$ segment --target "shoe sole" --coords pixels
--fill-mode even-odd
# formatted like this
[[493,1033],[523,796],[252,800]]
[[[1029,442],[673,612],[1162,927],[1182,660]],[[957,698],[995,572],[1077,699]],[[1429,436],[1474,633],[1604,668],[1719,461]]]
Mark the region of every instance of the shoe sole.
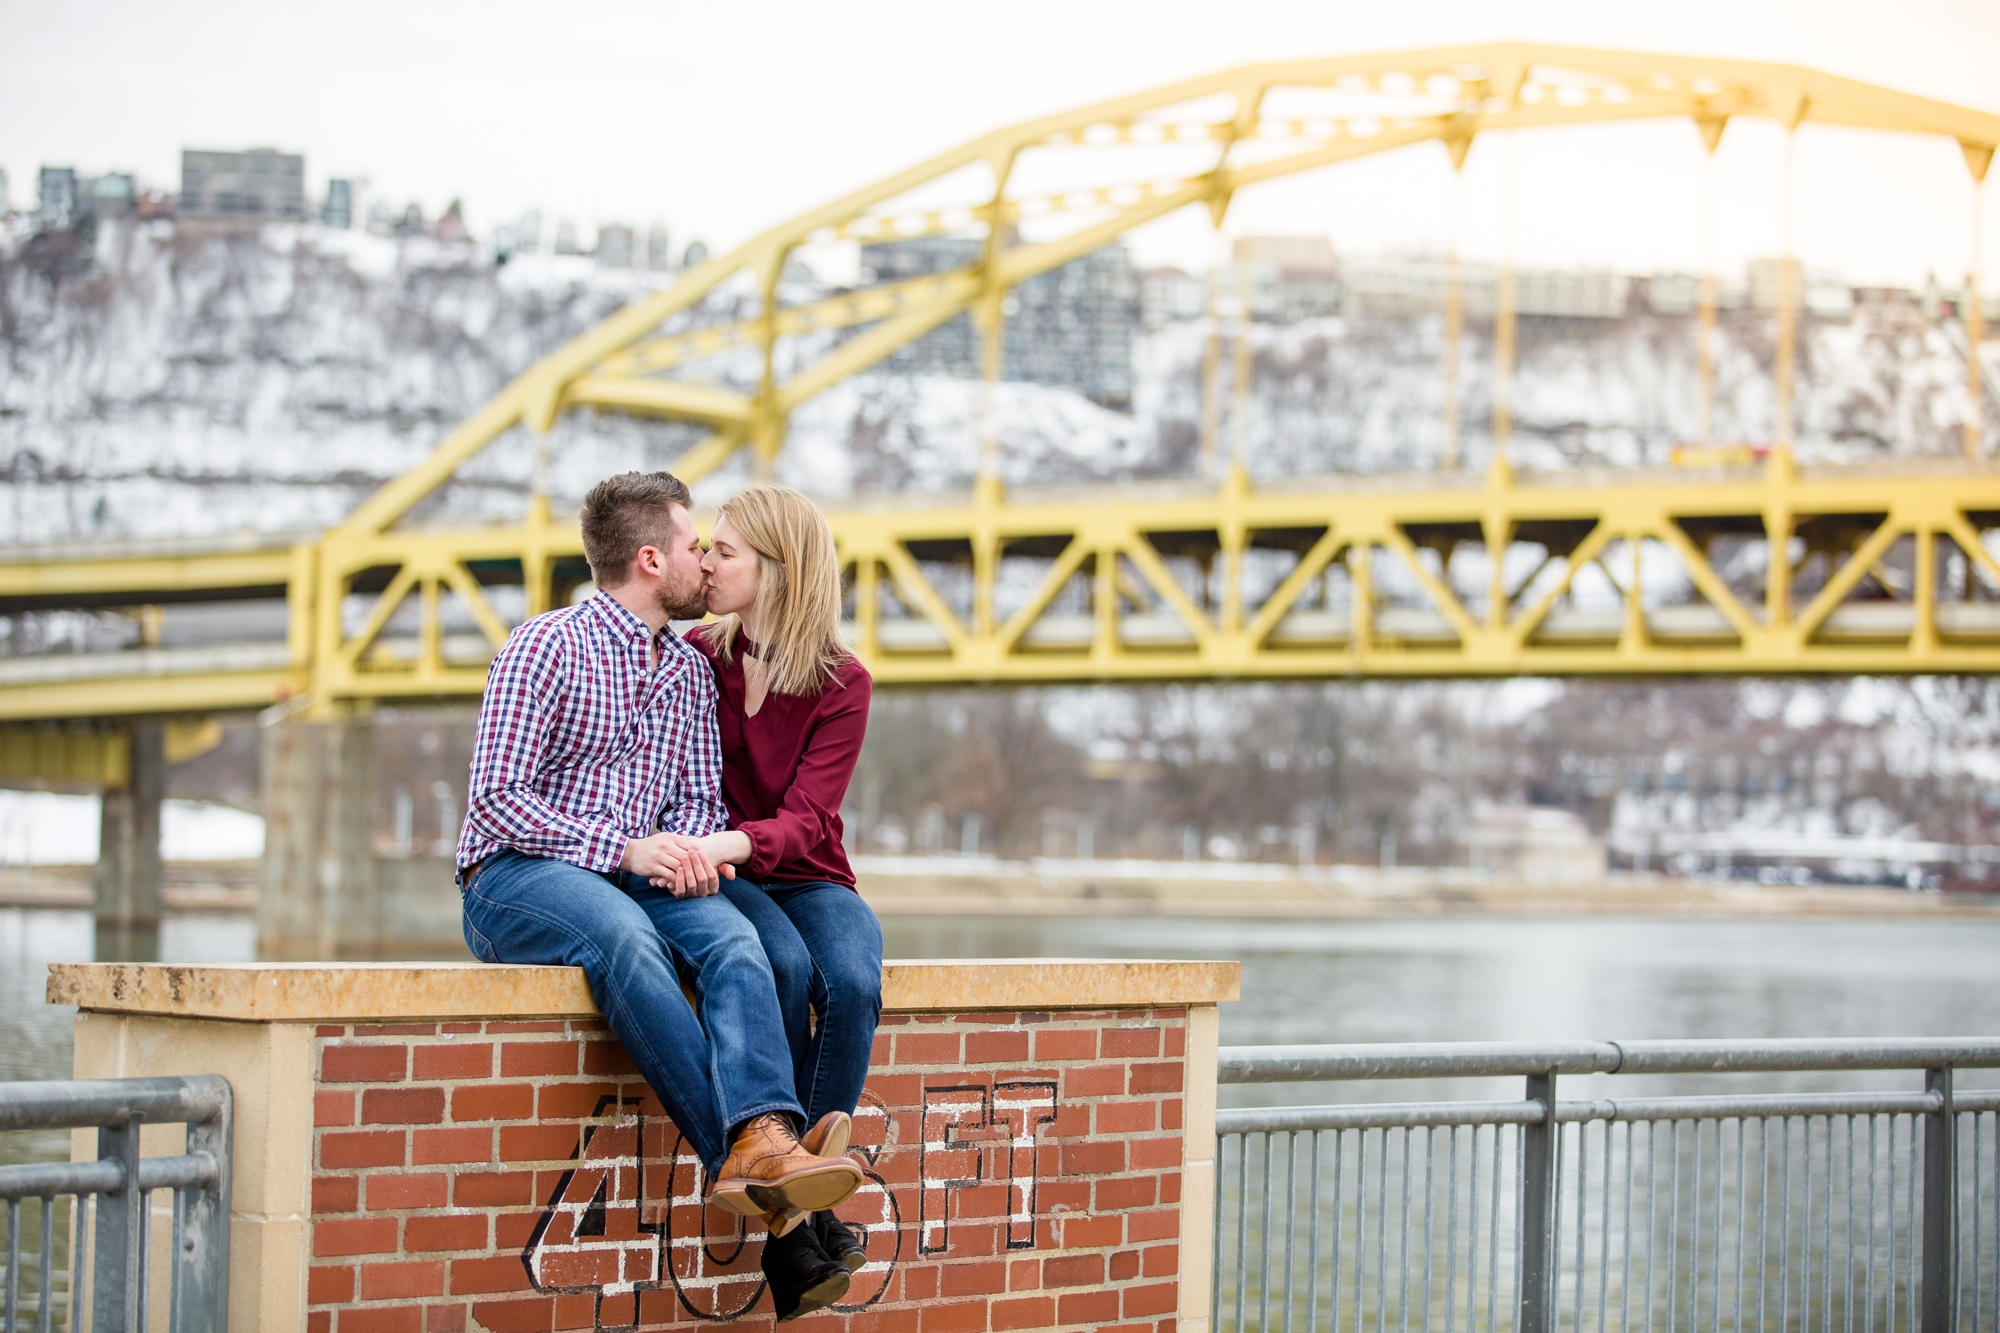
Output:
[[812,1136],[811,1130],[802,1141],[802,1146],[817,1156],[838,1158],[846,1156],[851,1139],[852,1125],[851,1118],[843,1113],[830,1113],[828,1117],[823,1117],[821,1123],[832,1120],[822,1141],[816,1145],[808,1141]]
[[853,1249],[831,1257],[845,1266],[850,1273],[857,1272],[867,1264],[868,1258],[865,1249]]
[[773,1239],[788,1235],[811,1217],[809,1213],[796,1209],[788,1209],[782,1212],[767,1213],[762,1215],[769,1237]]
[[863,1179],[860,1169],[849,1161],[832,1166],[806,1169],[771,1181],[726,1180],[718,1181],[709,1201],[738,1215],[753,1216],[792,1210],[808,1213],[830,1208],[845,1200],[859,1187]]
[[840,1300],[849,1291],[850,1279],[848,1271],[840,1270],[801,1293],[799,1305],[791,1312],[777,1316],[777,1322],[788,1322],[804,1315],[824,1309]]

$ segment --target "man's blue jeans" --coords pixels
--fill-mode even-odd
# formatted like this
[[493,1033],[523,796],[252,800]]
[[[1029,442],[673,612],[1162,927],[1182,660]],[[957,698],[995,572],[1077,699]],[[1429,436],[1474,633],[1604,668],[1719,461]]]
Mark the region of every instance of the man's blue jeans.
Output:
[[[774,975],[785,1032],[796,1069],[796,1091],[811,1124],[830,1111],[854,1112],[864,1087],[881,1008],[882,936],[878,920],[857,891],[837,883],[760,884],[740,879],[722,881],[722,892],[755,927]],[[819,1016],[816,1029],[808,1023],[808,1007]]]
[[[768,1110],[803,1115],[792,1086],[791,1055],[770,965],[752,923],[724,896],[682,899],[626,873],[600,874],[568,863],[507,850],[486,859],[463,891],[463,926],[467,945],[484,962],[577,966],[583,969],[599,1009],[712,1178],[727,1152],[729,1130]],[[699,1016],[682,991],[683,983],[696,995]]]

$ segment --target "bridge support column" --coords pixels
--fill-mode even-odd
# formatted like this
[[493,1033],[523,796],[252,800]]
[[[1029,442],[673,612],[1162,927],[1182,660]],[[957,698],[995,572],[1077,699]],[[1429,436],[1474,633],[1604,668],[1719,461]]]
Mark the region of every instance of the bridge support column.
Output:
[[296,716],[268,719],[263,729],[261,786],[266,822],[263,883],[258,912],[258,952],[265,959],[329,959],[374,956],[381,948],[380,876],[373,850],[374,719],[364,713],[322,722]]
[[130,756],[123,786],[106,786],[101,797],[100,850],[93,876],[96,954],[100,961],[140,961],[158,958],[163,870],[160,841],[162,804],[165,790],[165,725],[162,719],[143,719],[133,724],[129,734]]

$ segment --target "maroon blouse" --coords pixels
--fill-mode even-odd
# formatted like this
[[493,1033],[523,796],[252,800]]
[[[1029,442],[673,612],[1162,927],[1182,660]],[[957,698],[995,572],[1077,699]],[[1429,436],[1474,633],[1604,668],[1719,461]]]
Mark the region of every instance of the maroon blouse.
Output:
[[719,689],[717,714],[724,768],[721,788],[732,827],[748,835],[753,852],[742,873],[752,881],[783,883],[830,881],[853,887],[855,879],[843,849],[840,809],[865,738],[872,687],[871,676],[858,660],[849,658],[832,685],[813,697],[768,691],[756,716],[747,716],[743,650],[747,640],[739,633],[733,658],[724,665],[703,629],[688,633],[685,640],[709,658]]

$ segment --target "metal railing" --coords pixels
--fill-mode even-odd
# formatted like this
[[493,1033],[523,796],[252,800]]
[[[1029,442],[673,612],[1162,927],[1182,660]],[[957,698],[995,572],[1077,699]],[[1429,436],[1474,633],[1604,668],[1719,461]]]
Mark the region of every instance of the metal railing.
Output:
[[[1831,1330],[1843,1333],[2000,1330],[2000,1090],[1956,1088],[1954,1070],[2000,1067],[2000,1039],[1650,1041],[1223,1048],[1218,1065],[1221,1084],[1521,1077],[1523,1098],[1218,1110],[1213,1331],[1559,1333],[1565,1330]],[[1871,1070],[1922,1071],[1921,1091],[1775,1092],[1557,1100],[1558,1078],[1577,1075],[1736,1075]]]
[[[139,1333],[149,1327],[151,1196],[158,1189],[174,1191],[168,1328],[174,1333],[223,1333],[227,1323],[232,1095],[229,1083],[217,1074],[183,1077],[0,1084],[0,1130],[98,1128],[96,1161],[0,1166],[0,1199],[7,1203],[6,1284],[0,1331],[16,1333],[25,1314],[40,1333],[89,1328],[95,1333]],[[187,1144],[179,1156],[141,1156],[141,1130],[148,1123],[185,1123]],[[39,1248],[32,1252],[36,1284],[23,1290],[23,1203],[37,1201]]]

